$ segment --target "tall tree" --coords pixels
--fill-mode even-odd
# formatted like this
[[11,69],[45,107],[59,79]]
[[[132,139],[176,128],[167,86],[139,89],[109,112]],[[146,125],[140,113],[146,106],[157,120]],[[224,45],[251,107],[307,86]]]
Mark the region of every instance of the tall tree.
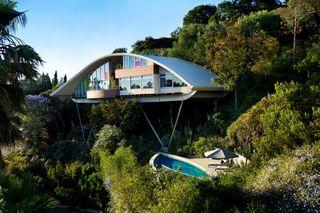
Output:
[[217,8],[215,6],[211,5],[200,5],[198,6],[197,6],[188,12],[183,19],[183,25],[196,24],[208,24],[208,22],[211,16],[215,14]]
[[58,83],[58,78],[57,71],[55,71],[54,76],[54,78],[52,80],[52,86],[55,87]]
[[246,73],[251,72],[266,75],[270,74],[272,67],[272,63],[276,56],[278,49],[278,43],[276,39],[267,35],[264,31],[253,32],[246,35],[242,33],[237,27],[231,26],[226,29],[226,35],[221,35],[216,39],[215,46],[217,50],[213,59],[211,67],[217,74],[219,78],[217,83],[224,83],[226,89],[235,92],[235,110],[237,111],[237,92],[240,78]]
[[67,81],[67,75],[65,74],[63,79],[63,83],[66,83]]
[[290,30],[293,36],[292,48],[293,60],[293,64],[295,64],[296,53],[297,45],[297,35],[302,31],[304,22],[309,16],[313,14],[320,13],[320,1],[318,0],[290,0],[287,2],[287,6],[288,7],[279,9],[279,12],[285,23]]
[[[32,79],[38,76],[37,67],[43,62],[39,55],[33,50],[33,48],[25,44],[18,38],[12,35],[11,33],[16,31],[19,26],[25,26],[26,22],[26,18],[25,13],[15,10],[17,3],[10,0],[1,0],[0,3],[0,78],[0,143],[5,144],[13,141],[15,129],[14,120],[13,118],[15,110],[19,109],[24,99],[22,90],[20,86],[19,79],[25,78],[28,79]],[[0,167],[4,165],[0,163]],[[1,153],[0,153],[0,157],[2,160]]]

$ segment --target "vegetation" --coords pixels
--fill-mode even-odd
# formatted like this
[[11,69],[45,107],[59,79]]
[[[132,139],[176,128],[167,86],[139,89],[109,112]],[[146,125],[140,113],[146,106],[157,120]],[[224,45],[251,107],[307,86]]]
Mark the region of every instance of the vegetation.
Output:
[[[169,150],[173,154],[202,157],[204,152],[217,147],[234,150],[248,158],[248,164],[214,178],[194,178],[162,169],[155,171],[148,165],[149,158],[161,148],[151,130],[142,117],[139,103],[118,99],[90,106],[82,103],[78,108],[70,101],[58,100],[47,95],[67,80],[66,75],[59,80],[57,70],[52,81],[47,74],[38,75],[37,68],[43,61],[32,48],[10,34],[25,24],[25,14],[15,10],[16,2],[2,0],[0,4],[0,71],[0,142],[2,146],[16,141],[3,157],[0,180],[0,212],[47,212],[61,205],[98,210],[105,212],[316,212],[320,207],[320,158],[320,59],[319,2],[315,0],[289,0],[282,3],[276,0],[248,0],[224,1],[216,6],[200,5],[190,10],[183,19],[183,26],[174,30],[168,38],[156,38],[148,37],[133,44],[133,53],[178,57],[198,64],[218,74],[218,78],[213,84],[223,84],[230,93],[216,103],[202,102],[197,107],[186,102]],[[164,143],[169,141],[176,111],[175,103],[165,103],[157,105],[143,106]],[[116,48],[113,53],[125,53],[127,48]],[[83,122],[80,128],[77,109]]]

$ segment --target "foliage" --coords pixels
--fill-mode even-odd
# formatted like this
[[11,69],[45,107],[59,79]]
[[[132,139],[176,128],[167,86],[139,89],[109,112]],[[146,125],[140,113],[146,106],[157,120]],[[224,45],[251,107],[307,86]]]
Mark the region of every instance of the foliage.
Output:
[[29,79],[33,79],[38,76],[37,68],[43,62],[39,55],[33,50],[33,48],[25,44],[18,38],[12,35],[19,26],[26,26],[26,17],[24,12],[20,12],[15,9],[17,7],[17,3],[10,0],[5,1],[0,1],[0,68],[1,72],[0,79],[0,139],[1,143],[5,143],[12,142],[15,136],[14,132],[16,131],[14,116],[14,112],[18,110],[23,102],[23,97],[21,87],[18,80],[22,78]]
[[247,72],[251,72],[263,75],[267,75],[271,73],[273,62],[276,58],[278,47],[278,43],[276,39],[268,35],[262,31],[254,32],[250,35],[245,35],[240,32],[238,28],[231,27],[226,29],[227,36],[219,37],[216,42],[216,45],[218,49],[212,62],[212,67],[218,75],[220,80],[224,83],[226,89],[233,90],[237,87],[239,79]]
[[198,64],[203,65],[205,64],[205,40],[203,36],[206,30],[206,25],[202,24],[190,24],[185,26],[184,26],[179,32],[177,39],[174,43],[170,54],[171,56],[183,59],[194,62]]
[[44,74],[44,73],[36,80],[31,80],[27,79],[25,80],[21,80],[20,83],[25,95],[39,95],[40,93],[52,88],[52,86],[50,78],[48,74]]
[[5,175],[18,175],[29,169],[30,165],[29,159],[28,157],[19,155],[18,153],[13,152],[11,153],[5,157]]
[[111,53],[127,53],[127,48],[117,48]]
[[286,83],[276,84],[275,87],[276,93],[262,100],[242,115],[228,128],[227,133],[229,139],[244,145],[253,145],[257,152],[256,154],[262,156],[269,158],[276,155],[294,148],[298,145],[302,145],[304,143],[310,143],[313,139],[314,135],[312,131],[312,124],[310,125],[312,118],[307,114],[312,112],[312,107],[319,107],[319,102],[311,100],[312,99],[307,100],[303,97],[309,96],[313,97],[313,93],[320,90],[309,90],[313,87],[307,87],[303,88],[300,84],[291,82],[292,83]]
[[101,129],[97,135],[97,139],[94,144],[91,150],[91,155],[94,159],[95,158],[97,157],[100,151],[107,151],[110,153],[114,153],[117,148],[125,143],[126,141],[124,138],[123,132],[118,128],[114,126],[108,125],[104,125]]
[[89,116],[91,124],[99,129],[105,124],[114,125],[119,128],[123,130],[124,132],[128,132],[136,130],[140,121],[140,117],[141,115],[140,110],[137,103],[120,99],[110,100],[110,101],[106,103],[102,103],[98,105],[93,105]]
[[135,42],[132,46],[132,53],[140,53],[149,50],[163,48],[171,48],[172,46],[172,39],[170,38],[163,37],[156,39],[150,36],[148,37],[146,37],[145,40],[139,40]]
[[104,202],[108,201],[107,200],[106,194],[102,185],[102,181],[100,175],[93,166],[88,163],[84,164],[78,161],[75,161],[69,164],[62,164],[59,160],[55,166],[49,166],[47,170],[47,178],[53,182],[52,188],[53,187],[55,194],[63,203],[82,206],[83,207],[96,207],[101,209],[105,208]]
[[258,32],[262,30],[268,34],[269,35],[278,38],[282,35],[281,32],[281,19],[279,15],[276,11],[259,11],[257,12],[249,14],[251,15],[242,16],[239,18],[235,24],[235,26],[239,28],[242,33],[246,35],[250,35],[255,32]]
[[49,146],[44,150],[41,153],[44,158],[49,160],[51,164],[55,164],[59,161],[62,163],[71,163],[77,161],[83,161],[85,162],[90,160],[90,156],[89,153],[91,145],[81,141],[75,140],[61,140],[63,141],[58,141]]
[[52,209],[58,206],[59,202],[48,194],[40,193],[39,188],[41,179],[38,177],[34,177],[29,174],[25,174],[20,178],[13,176],[0,176],[0,184],[1,188],[0,193],[1,202],[0,203],[0,207],[1,211],[6,212],[48,212]]
[[196,24],[208,24],[210,17],[214,15],[216,11],[216,7],[211,5],[200,5],[198,6],[197,6],[191,10],[184,16],[183,21],[183,25]]
[[[55,122],[56,122],[52,109],[50,106],[50,100],[46,97],[34,95],[27,95],[26,98],[26,103],[25,108],[26,114],[23,120],[23,130],[24,136],[29,146],[42,145],[46,145],[54,139],[55,130],[57,127]],[[41,147],[36,147],[39,148]]]
[[319,156],[318,154],[320,150],[319,141],[312,145],[306,145],[291,152],[286,155],[279,156],[271,160],[254,174],[253,174],[247,179],[246,188],[252,192],[262,194],[268,202],[268,206],[274,208],[273,210],[277,211],[281,210],[286,211],[309,211],[311,212],[319,208],[320,202],[319,198],[320,193],[320,189],[318,185],[319,177]]

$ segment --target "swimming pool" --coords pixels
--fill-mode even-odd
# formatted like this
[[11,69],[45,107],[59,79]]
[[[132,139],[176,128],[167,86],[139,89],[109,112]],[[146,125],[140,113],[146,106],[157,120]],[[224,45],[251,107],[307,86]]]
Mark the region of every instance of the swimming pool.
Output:
[[180,172],[186,175],[200,177],[204,177],[209,176],[206,172],[199,168],[195,165],[190,164],[192,163],[187,162],[188,160],[179,156],[162,153],[156,153],[150,160],[150,164],[155,168],[159,168],[166,167],[170,169],[175,171]]

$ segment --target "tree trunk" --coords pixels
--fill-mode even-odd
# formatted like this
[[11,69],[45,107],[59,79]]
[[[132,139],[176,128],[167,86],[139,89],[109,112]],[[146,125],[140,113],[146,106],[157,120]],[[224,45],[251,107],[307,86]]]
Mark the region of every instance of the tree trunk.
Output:
[[297,17],[294,18],[294,22],[293,37],[293,65],[295,64],[296,48],[296,42],[297,26],[298,23],[297,22]]
[[237,89],[234,90],[235,106],[235,110],[237,113],[238,109],[238,100],[237,93]]
[[4,169],[5,165],[2,154],[1,147],[0,149],[0,174]]

